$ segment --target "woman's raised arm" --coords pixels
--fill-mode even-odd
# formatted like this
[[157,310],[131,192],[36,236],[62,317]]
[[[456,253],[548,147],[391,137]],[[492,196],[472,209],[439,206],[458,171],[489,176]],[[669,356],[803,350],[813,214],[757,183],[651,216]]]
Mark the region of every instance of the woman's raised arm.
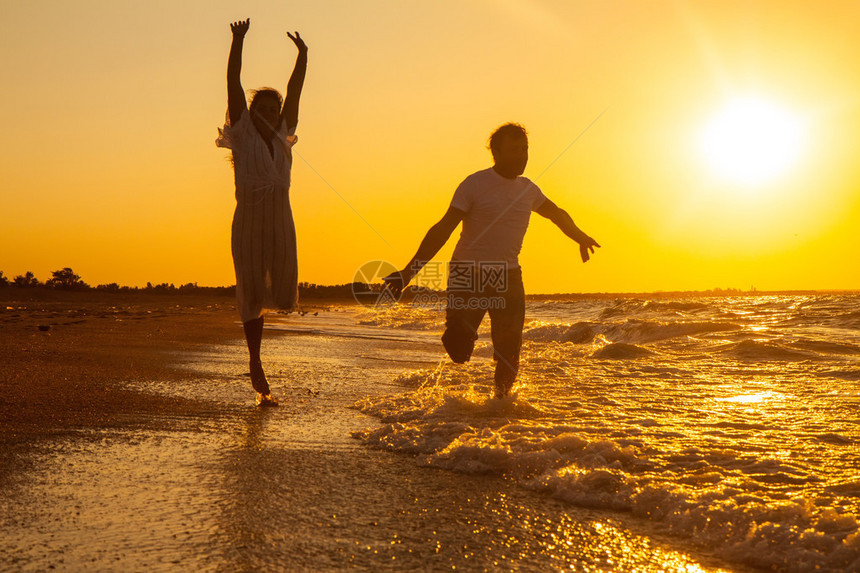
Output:
[[247,109],[247,104],[244,91],[241,84],[240,77],[244,37],[249,28],[250,19],[236,22],[230,24],[233,37],[228,61],[227,74],[228,102],[228,112],[230,124],[235,125],[241,117],[243,112]]
[[287,87],[287,91],[282,112],[282,121],[285,121],[288,129],[294,128],[298,122],[298,114],[299,102],[307,68],[307,54],[308,48],[297,31],[294,36],[288,32],[288,36],[294,43],[298,50],[298,56],[291,76]]

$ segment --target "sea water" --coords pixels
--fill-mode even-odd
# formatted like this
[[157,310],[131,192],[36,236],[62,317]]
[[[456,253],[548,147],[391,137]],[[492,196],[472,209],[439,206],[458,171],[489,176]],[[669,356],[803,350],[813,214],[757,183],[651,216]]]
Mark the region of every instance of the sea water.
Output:
[[[860,571],[860,295],[756,296],[728,297],[662,297],[528,302],[519,378],[510,399],[493,400],[493,367],[488,318],[484,322],[472,361],[458,366],[443,358],[431,368],[403,372],[396,380],[403,392],[361,400],[355,407],[381,420],[379,425],[354,434],[369,446],[414,454],[419,465],[461,472],[498,474],[575,506],[629,512],[735,563],[791,571]],[[402,304],[362,312],[357,322],[424,338],[438,335],[444,327],[443,311]]]

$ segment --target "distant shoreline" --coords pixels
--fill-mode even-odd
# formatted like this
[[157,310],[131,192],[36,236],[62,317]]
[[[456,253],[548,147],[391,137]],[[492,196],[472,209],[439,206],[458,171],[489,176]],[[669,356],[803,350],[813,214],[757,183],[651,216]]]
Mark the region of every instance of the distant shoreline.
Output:
[[[230,287],[202,287],[201,291],[193,292],[170,291],[164,292],[142,289],[134,290],[112,291],[92,288],[79,290],[63,290],[45,286],[23,287],[8,286],[0,289],[0,302],[58,302],[71,301],[156,303],[171,300],[174,304],[201,299],[232,301],[234,297]],[[614,292],[560,293],[526,293],[526,299],[530,301],[609,299],[656,299],[716,297],[801,296],[826,295],[860,295],[860,289],[751,290],[745,291],[730,289],[714,289],[693,291]],[[330,295],[302,292],[299,297],[299,309],[333,305],[348,305],[359,304],[349,292],[343,293],[343,287],[349,288],[350,284],[333,287],[319,285],[319,288],[334,291]],[[423,288],[420,292],[408,291],[400,302],[408,304],[418,292],[434,293],[444,298],[446,291],[431,291]]]
[[830,294],[841,295],[855,295],[860,294],[860,290],[821,289],[799,290],[748,291],[715,289],[702,291],[665,291],[643,292],[633,292],[579,293],[526,294],[526,300],[574,300],[594,298],[598,299],[615,298],[680,298],[703,297],[728,297],[751,296],[797,296]]

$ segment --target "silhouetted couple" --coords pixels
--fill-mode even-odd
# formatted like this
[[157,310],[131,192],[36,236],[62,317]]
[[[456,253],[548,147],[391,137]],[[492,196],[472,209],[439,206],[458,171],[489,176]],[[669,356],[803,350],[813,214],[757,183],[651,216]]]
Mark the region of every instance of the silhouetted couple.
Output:
[[[528,161],[528,138],[524,127],[510,123],[499,127],[491,136],[489,145],[495,165],[469,176],[459,186],[444,217],[429,229],[414,257],[403,270],[384,279],[396,297],[424,266],[435,256],[461,221],[464,226],[449,266],[444,347],[454,362],[468,362],[478,337],[477,330],[485,314],[489,311],[494,352],[496,398],[508,396],[518,371],[525,312],[525,297],[518,257],[532,211],[548,218],[579,245],[583,263],[599,244],[576,226],[570,216],[546,197],[533,182],[522,176]],[[298,106],[307,64],[307,47],[297,33],[289,35],[299,52],[283,104],[279,93],[270,87],[254,91],[249,110],[239,78],[244,37],[249,27],[249,19],[231,24],[233,39],[228,62],[228,117],[216,144],[232,150],[237,204],[232,227],[232,248],[237,284],[237,299],[250,356],[250,374],[259,405],[277,405],[277,399],[271,395],[260,358],[264,308],[292,309],[297,301],[297,265],[295,231],[289,199],[291,148],[296,142],[295,131],[298,120]]]

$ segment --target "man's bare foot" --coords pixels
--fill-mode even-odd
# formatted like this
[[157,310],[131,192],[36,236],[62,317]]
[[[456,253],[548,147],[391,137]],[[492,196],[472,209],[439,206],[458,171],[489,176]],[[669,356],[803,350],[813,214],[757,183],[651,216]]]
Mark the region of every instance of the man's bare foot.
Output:
[[496,384],[494,398],[501,399],[508,397],[513,386],[514,381],[512,380],[508,381],[504,380],[498,381],[497,379]]

